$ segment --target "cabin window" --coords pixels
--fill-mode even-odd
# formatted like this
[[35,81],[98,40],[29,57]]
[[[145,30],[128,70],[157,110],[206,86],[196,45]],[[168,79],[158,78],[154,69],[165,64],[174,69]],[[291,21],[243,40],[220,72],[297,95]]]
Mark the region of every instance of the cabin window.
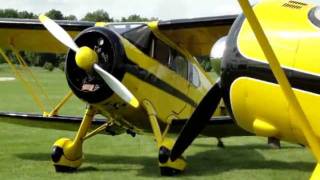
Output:
[[154,44],[154,50],[153,54],[154,59],[158,60],[160,63],[166,66],[168,66],[169,59],[170,55],[170,47],[165,44],[160,40],[159,39],[155,39]]
[[191,64],[190,63],[189,77],[189,81],[191,81],[191,82],[195,87],[199,87],[200,85],[200,78],[199,73],[196,67]]
[[178,74],[180,75],[187,80],[188,78],[188,62],[183,55],[182,55],[175,50],[171,49],[170,52],[169,67]]
[[170,69],[178,74],[187,80],[188,80],[188,62],[184,56],[176,50],[170,47],[160,40],[155,38],[152,42],[151,44],[150,53],[151,56],[162,64],[166,66]]
[[148,27],[146,26],[141,26],[137,28],[136,28],[124,33],[123,36],[125,38],[133,44],[139,49],[146,54],[149,54],[151,45],[152,37],[152,33]]

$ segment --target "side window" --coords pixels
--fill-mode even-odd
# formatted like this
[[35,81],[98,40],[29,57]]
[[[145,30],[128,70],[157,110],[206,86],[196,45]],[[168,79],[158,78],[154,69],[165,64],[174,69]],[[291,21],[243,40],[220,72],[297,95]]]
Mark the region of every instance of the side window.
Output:
[[168,66],[168,64],[170,53],[170,47],[165,44],[160,40],[159,39],[155,39],[154,42],[154,56],[152,56],[162,64],[166,66]]
[[200,78],[198,70],[191,64],[190,65],[190,69],[189,73],[190,71],[189,76],[189,80],[194,86],[199,87],[200,85]]
[[182,55],[176,51],[172,49],[171,50],[171,54],[169,63],[169,67],[178,74],[182,76],[183,78],[188,79],[188,62],[183,55]]
[[150,54],[153,55],[152,57],[157,60],[162,64],[168,67],[187,80],[188,80],[188,62],[183,55],[182,55],[175,50],[171,48],[160,40],[155,38],[152,42],[151,45],[151,50]]

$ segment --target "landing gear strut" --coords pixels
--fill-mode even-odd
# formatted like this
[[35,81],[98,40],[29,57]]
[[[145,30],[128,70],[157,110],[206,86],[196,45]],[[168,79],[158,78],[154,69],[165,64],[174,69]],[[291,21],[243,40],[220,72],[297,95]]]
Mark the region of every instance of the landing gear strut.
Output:
[[80,166],[82,164],[83,158],[82,145],[86,134],[96,113],[96,111],[91,105],[86,111],[79,129],[75,138],[73,141],[70,139],[66,138],[62,138],[56,141],[53,146],[53,150],[51,156],[54,165],[57,172],[73,172],[77,170]]
[[173,140],[169,138],[165,138],[160,129],[156,116],[156,112],[150,102],[145,100],[142,103],[149,116],[150,124],[151,124],[154,136],[157,143],[157,147],[159,148],[159,164],[160,172],[162,176],[172,176],[176,175],[180,173],[185,170],[186,164],[186,160],[182,157],[181,157],[176,160],[172,162],[170,159],[170,154],[174,144]]
[[162,176],[172,176],[177,175],[184,171],[184,170],[186,167],[186,160],[182,157],[181,157],[174,161],[171,161],[170,156],[172,148],[173,148],[174,142],[172,139],[171,139],[168,138],[164,139],[162,144],[159,150],[159,162],[160,172]]

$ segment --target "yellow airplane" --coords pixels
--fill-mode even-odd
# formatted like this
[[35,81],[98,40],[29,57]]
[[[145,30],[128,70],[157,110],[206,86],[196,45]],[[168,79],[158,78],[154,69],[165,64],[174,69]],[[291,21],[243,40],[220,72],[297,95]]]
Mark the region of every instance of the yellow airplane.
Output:
[[[165,21],[142,23],[102,23],[59,21],[53,21],[42,14],[38,20],[0,19],[0,53],[15,73],[17,77],[43,113],[39,115],[33,114],[4,112],[0,115],[6,117],[17,117],[25,119],[1,119],[12,123],[49,128],[75,130],[75,125],[82,123],[74,139],[63,138],[56,141],[53,146],[52,161],[57,171],[73,171],[80,167],[83,161],[82,145],[84,141],[97,134],[109,134],[114,135],[126,132],[131,135],[146,133],[153,133],[159,152],[159,165],[162,175],[172,175],[185,170],[186,162],[182,157],[173,162],[163,162],[173,145],[174,140],[166,136],[170,133],[178,133],[204,96],[214,84],[216,80],[205,72],[194,56],[209,55],[214,42],[227,34],[236,16],[229,16]],[[40,83],[29,68],[20,54],[21,50],[37,52],[67,53],[65,68],[66,79],[71,90],[52,111],[47,111],[46,102],[42,102],[34,87],[40,88],[39,92],[44,91]],[[252,135],[238,127],[227,113],[222,102],[220,107],[208,124],[212,124],[203,135],[213,137]],[[57,115],[59,110],[73,94],[89,105],[82,119]],[[19,69],[11,62],[3,49],[10,49],[21,65]],[[33,80],[34,84],[28,82],[20,69],[27,72]],[[102,114],[107,119],[93,119],[96,114]]]
[[[83,161],[82,144],[84,140],[109,128],[120,127],[132,134],[152,130],[159,149],[159,164],[162,174],[171,175],[184,170],[186,163],[181,155],[206,125],[211,124],[201,134],[216,137],[243,135],[250,135],[237,126],[257,135],[276,138],[305,145],[311,149],[319,163],[320,157],[320,148],[317,119],[319,115],[316,109],[319,99],[316,83],[319,77],[319,71],[316,50],[319,41],[320,15],[320,7],[309,3],[290,0],[263,0],[252,8],[247,0],[238,0],[245,14],[237,17],[231,16],[127,24],[99,23],[95,24],[79,22],[55,22],[44,16],[40,16],[40,21],[56,39],[70,49],[67,56],[65,70],[68,83],[73,93],[89,105],[76,136],[73,141],[67,138],[59,139],[53,146],[52,159],[57,171],[71,171],[77,169]],[[65,52],[66,48],[53,38],[38,21],[4,20],[0,24],[0,47],[13,49],[13,53],[19,50],[30,50],[38,52]],[[217,48],[221,56],[221,78],[215,83],[204,71],[193,56],[209,55],[212,46],[215,42],[225,44],[225,48]],[[44,115],[55,122],[66,118],[54,115],[70,96],[70,93],[54,110]],[[189,118],[176,142],[166,136],[168,132],[174,132]],[[101,114],[109,119],[104,123],[93,119],[95,114]],[[222,97],[232,118],[226,115],[220,102]],[[320,166],[318,165],[311,178],[320,179]],[[87,134],[91,122],[95,125],[103,124]],[[0,52],[10,64],[4,53]],[[271,8],[274,13],[270,13]]]
[[230,114],[240,127],[259,136],[273,137],[291,142],[302,144],[310,148],[318,163],[310,179],[320,179],[320,139],[317,106],[320,102],[319,90],[317,83],[320,79],[320,73],[317,50],[320,43],[320,6],[315,5],[300,1],[274,0],[261,1],[252,8],[247,0],[238,0],[245,15],[240,15],[234,23],[229,32],[222,60],[221,71],[221,79],[215,84],[201,101],[181,132],[171,152],[167,152],[167,159],[174,162],[192,142],[203,128],[218,105],[219,101],[223,98]]

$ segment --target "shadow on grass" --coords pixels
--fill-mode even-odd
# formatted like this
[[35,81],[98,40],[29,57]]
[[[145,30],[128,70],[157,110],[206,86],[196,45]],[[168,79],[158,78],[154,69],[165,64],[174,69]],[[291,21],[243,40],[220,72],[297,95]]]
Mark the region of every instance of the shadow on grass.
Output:
[[[239,146],[229,145],[226,143],[224,143],[225,147],[225,149],[234,149],[232,150],[239,149],[250,149],[269,150],[278,150],[270,147],[267,143],[265,144],[247,144],[244,146]],[[217,146],[218,145],[211,143],[213,144],[201,144],[197,143],[199,144],[194,144],[191,146],[199,147],[210,148],[216,148]],[[278,149],[280,150],[291,149],[298,149],[305,148],[299,145],[292,145],[290,146],[281,146],[281,149]]]
[[[191,176],[217,174],[231,170],[252,169],[260,169],[285,170],[312,171],[315,165],[314,163],[308,162],[300,162],[294,161],[288,162],[277,160],[267,160],[255,149],[260,147],[258,146],[229,146],[225,149],[220,149],[216,148],[211,150],[204,151],[188,157],[186,158],[189,163],[189,167],[183,175],[184,176]],[[89,166],[85,165],[79,169],[78,173],[83,173],[95,171],[107,171],[124,172],[130,170],[136,170],[138,176],[159,177],[160,175],[157,164],[157,159],[152,157],[140,156],[130,156],[116,155],[112,156],[108,155],[85,154],[85,161],[93,164],[114,165],[139,165],[143,167],[129,166],[121,167],[117,166],[114,168],[105,168]],[[24,153],[15,155],[22,159],[38,161],[50,161],[50,154],[42,153]]]

